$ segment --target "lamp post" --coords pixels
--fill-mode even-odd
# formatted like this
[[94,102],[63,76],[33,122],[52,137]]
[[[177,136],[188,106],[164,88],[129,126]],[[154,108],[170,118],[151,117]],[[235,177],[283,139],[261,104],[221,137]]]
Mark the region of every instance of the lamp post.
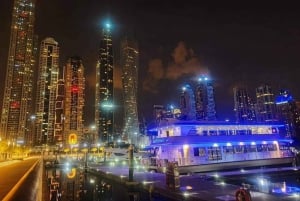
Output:
[[86,142],[84,145],[85,149],[84,147],[85,159],[84,165],[85,173],[87,173],[88,163],[87,165],[88,161],[88,153],[87,155],[88,151],[88,148],[86,148],[87,146]]
[[134,164],[133,158],[133,154],[134,148],[132,144],[130,144],[129,149],[129,181],[132,182],[133,180]]
[[99,157],[99,155],[100,143],[98,143],[97,146],[97,153]]

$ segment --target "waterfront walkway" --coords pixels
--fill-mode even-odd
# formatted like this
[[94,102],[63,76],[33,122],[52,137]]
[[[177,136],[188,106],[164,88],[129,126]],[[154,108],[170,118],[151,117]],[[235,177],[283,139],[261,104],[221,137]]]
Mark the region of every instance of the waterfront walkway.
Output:
[[[94,167],[94,171],[104,177],[115,180],[115,181],[129,185],[135,185],[154,194],[162,195],[163,197],[173,199],[171,200],[208,201],[235,201],[235,192],[241,187],[235,185],[227,184],[221,181],[217,182],[210,177],[216,175],[213,173],[186,175],[180,175],[179,178],[180,187],[174,190],[167,187],[166,182],[166,175],[161,173],[153,173],[134,170],[133,182],[128,182],[128,173],[129,171],[127,167],[110,167],[101,165],[101,166]],[[300,196],[290,195],[277,196],[266,193],[251,191],[251,196],[253,201],[277,201],[281,200],[288,201],[300,200]],[[245,174],[251,171],[255,172],[283,171],[294,169],[292,166],[287,168],[262,169],[244,170],[219,173],[217,174],[236,175]]]

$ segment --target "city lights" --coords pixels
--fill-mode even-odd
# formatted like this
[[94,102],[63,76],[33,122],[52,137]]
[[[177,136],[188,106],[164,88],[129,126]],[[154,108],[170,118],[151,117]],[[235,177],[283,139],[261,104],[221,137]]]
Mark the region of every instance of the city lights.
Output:
[[[38,4],[33,0],[14,0],[1,3],[3,15],[3,32],[1,54],[9,59],[1,61],[2,88],[3,95],[2,100],[0,130],[0,151],[1,173],[0,187],[9,191],[13,185],[6,177],[7,172],[12,180],[22,166],[26,175],[36,175],[32,188],[27,182],[13,181],[26,187],[27,194],[50,200],[126,200],[125,197],[114,199],[120,191],[133,200],[142,198],[152,200],[166,197],[180,200],[201,198],[206,199],[237,200],[240,195],[233,192],[251,192],[254,198],[268,200],[272,197],[298,200],[300,189],[289,184],[289,180],[276,178],[288,173],[294,183],[299,182],[300,148],[300,102],[296,100],[299,78],[298,59],[296,50],[300,43],[297,39],[298,27],[288,26],[298,24],[297,12],[281,12],[268,6],[262,13],[249,7],[240,10],[236,5],[213,12],[205,4],[201,7],[186,5],[182,8],[170,3],[154,3],[134,5],[128,1],[116,6],[113,2],[77,1],[72,4],[62,1],[42,1]],[[272,21],[274,12],[281,17],[279,22]],[[106,13],[106,17],[100,20],[98,16]]]

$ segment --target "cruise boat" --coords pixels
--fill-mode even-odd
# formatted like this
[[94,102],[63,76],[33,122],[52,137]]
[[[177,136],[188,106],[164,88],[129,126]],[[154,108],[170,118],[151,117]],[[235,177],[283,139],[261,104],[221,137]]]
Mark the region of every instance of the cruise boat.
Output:
[[285,126],[277,123],[263,124],[239,124],[227,122],[191,121],[185,121],[169,118],[160,121],[158,126],[150,130],[150,132],[155,132],[157,136],[153,139],[151,144],[146,149],[152,154],[150,159],[144,162],[149,168],[158,171],[164,171],[169,162],[175,162],[178,166],[179,173],[186,173],[210,171],[228,169],[275,165],[292,164],[294,158],[294,154],[291,148],[292,139],[288,135]]

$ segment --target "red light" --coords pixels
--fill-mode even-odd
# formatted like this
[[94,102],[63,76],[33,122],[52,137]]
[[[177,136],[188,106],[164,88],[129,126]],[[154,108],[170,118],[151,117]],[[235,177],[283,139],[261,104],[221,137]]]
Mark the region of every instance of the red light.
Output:
[[12,103],[11,101],[10,108],[15,109],[21,108],[20,107],[20,103],[17,101],[13,101]]
[[20,12],[20,16],[24,18],[28,17],[28,12],[24,12],[24,10],[21,14]]
[[71,92],[76,93],[78,93],[79,89],[78,86],[72,86],[71,88]]

